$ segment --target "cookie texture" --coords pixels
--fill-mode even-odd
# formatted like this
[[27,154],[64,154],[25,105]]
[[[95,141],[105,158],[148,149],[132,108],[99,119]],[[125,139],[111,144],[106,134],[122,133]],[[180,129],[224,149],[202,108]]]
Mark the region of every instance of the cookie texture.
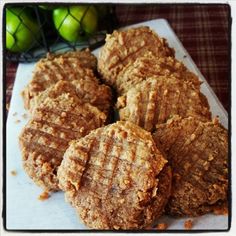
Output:
[[156,124],[165,123],[168,119],[174,115],[179,115],[183,117],[192,116],[204,121],[211,119],[211,114],[207,100],[201,92],[196,88],[192,82],[184,81],[173,76],[154,77],[149,78],[132,88],[124,95],[119,97],[116,105],[119,111],[120,120],[124,120],[132,122],[149,131],[154,131]]
[[90,53],[87,49],[86,51],[80,51],[70,52],[62,54],[56,55],[49,54],[47,58],[41,59],[36,65],[33,74],[33,78],[21,93],[24,101],[24,105],[26,109],[30,109],[33,98],[53,85],[60,80],[65,80],[69,81],[78,80],[88,80],[93,81],[97,84],[97,79],[95,76],[93,71],[96,67],[96,57]]
[[201,83],[197,76],[186,68],[183,63],[179,61],[173,57],[158,57],[154,55],[150,52],[149,52],[143,56],[139,57],[133,62],[133,61],[124,67],[122,71],[118,75],[115,82],[115,87],[119,95],[120,94],[125,94],[128,90],[132,88],[137,84],[148,78],[153,77],[166,76],[164,77],[173,76],[181,80],[192,82],[199,90]]
[[85,137],[72,142],[66,151],[58,172],[59,183],[66,196],[67,201],[73,205],[82,221],[89,227],[95,229],[140,229],[152,224],[154,220],[162,214],[165,205],[170,194],[171,180],[171,172],[163,155],[158,151],[150,133],[131,123],[119,121],[111,125],[106,126],[93,131]]
[[154,55],[159,57],[166,56],[174,56],[174,50],[169,47],[167,43],[166,39],[160,37],[153,31],[148,27],[143,26],[122,31],[114,31],[111,35],[107,35],[105,44],[101,50],[99,54],[98,61],[98,70],[106,83],[112,86],[116,85],[115,84],[116,78],[120,72],[128,63],[132,63],[139,57],[145,54],[150,51]]
[[112,104],[112,93],[110,87],[106,86],[107,85],[100,84],[96,81],[88,79],[87,80],[81,79],[79,80],[68,81],[66,80],[59,80],[58,82],[39,94],[39,95],[34,97],[31,101],[31,112],[33,112],[34,108],[40,104],[48,97],[55,98],[59,96],[63,93],[69,93],[74,95],[72,96],[76,96],[85,103],[88,103],[96,107],[103,112],[108,116],[110,112]]
[[42,59],[41,61],[53,60],[57,58],[73,59],[74,59],[78,60],[81,66],[87,68],[91,69],[94,71],[96,71],[97,67],[97,61],[96,57],[92,54],[88,48],[86,49],[81,51],[79,50],[74,51],[70,51],[63,53],[56,54],[52,53],[48,53],[46,59]]
[[177,216],[196,216],[212,212],[216,208],[227,202],[228,180],[228,139],[227,130],[221,126],[217,120],[206,122],[202,122],[192,117],[186,118],[175,116],[166,123],[157,126],[157,131],[153,134],[153,138],[166,154],[173,171],[173,179],[171,196],[167,206],[167,212],[172,215]]
[[31,118],[20,134],[19,141],[22,154],[23,166],[27,174],[32,178],[34,182],[47,191],[52,191],[59,190],[57,175],[57,170],[62,160],[64,154],[71,140],[77,139],[86,135],[92,130],[102,126],[105,123],[106,115],[95,107],[87,103],[84,103],[71,93],[62,93],[61,95],[54,98],[48,97],[35,108]]

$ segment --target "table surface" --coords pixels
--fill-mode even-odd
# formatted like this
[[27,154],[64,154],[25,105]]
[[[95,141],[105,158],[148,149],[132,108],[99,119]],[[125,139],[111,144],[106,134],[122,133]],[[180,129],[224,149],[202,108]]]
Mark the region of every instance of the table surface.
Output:
[[[230,90],[230,64],[231,66],[230,53],[230,9],[228,5],[222,4],[210,4],[206,5],[200,4],[155,4],[149,5],[145,4],[133,5],[124,4],[116,6],[116,13],[119,26],[123,26],[157,18],[163,18],[167,20],[198,67],[214,91],[226,110],[229,112]],[[9,104],[10,102],[18,63],[6,62],[6,103]]]

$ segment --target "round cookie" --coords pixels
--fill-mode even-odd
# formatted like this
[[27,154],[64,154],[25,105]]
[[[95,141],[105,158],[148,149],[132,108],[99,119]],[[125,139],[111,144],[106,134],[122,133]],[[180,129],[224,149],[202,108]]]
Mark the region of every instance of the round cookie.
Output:
[[170,194],[171,180],[171,173],[166,160],[158,150],[152,138],[151,134],[137,126],[129,122],[124,122],[120,121],[93,131],[85,137],[71,143],[65,154],[58,171],[59,184],[62,190],[65,191],[66,198],[75,208],[83,222],[89,227],[95,229],[141,229],[152,224],[155,219],[161,215]]
[[154,131],[156,124],[165,123],[172,115],[179,115],[183,117],[192,116],[205,121],[211,119],[211,114],[208,103],[204,95],[195,87],[193,83],[181,80],[173,76],[162,76],[158,77],[153,77],[145,80],[129,90],[125,95],[119,97],[116,105],[119,111],[120,120],[124,120],[132,122],[138,125],[148,131]]
[[190,81],[194,84],[196,88],[200,89],[200,85],[201,83],[196,75],[187,69],[184,64],[179,61],[173,57],[158,57],[154,55],[150,52],[149,52],[143,56],[139,57],[133,62],[129,63],[119,74],[116,79],[115,83],[115,87],[119,95],[124,94],[130,89],[134,87],[137,84],[148,78],[153,77],[166,76],[164,77],[173,76],[182,80],[186,81]]
[[161,57],[170,56],[174,56],[174,50],[169,47],[165,39],[160,37],[153,31],[148,27],[143,26],[122,31],[114,31],[111,35],[107,35],[105,44],[101,50],[99,54],[98,61],[98,70],[105,82],[109,85],[114,86],[116,81],[117,76],[128,63],[132,63],[139,57],[147,53],[148,52],[152,52],[156,56]]
[[32,109],[31,106],[32,100],[36,96],[50,87],[60,80],[65,80],[69,81],[78,80],[91,80],[97,83],[97,79],[95,76],[93,71],[96,67],[96,57],[87,50],[85,51],[80,51],[70,52],[62,54],[56,55],[50,54],[45,58],[42,59],[37,63],[33,72],[33,77],[32,79],[21,93],[24,101],[24,105],[25,109]]
[[68,93],[72,94],[78,98],[85,103],[89,103],[97,108],[108,116],[110,112],[112,103],[112,93],[110,87],[103,84],[100,84],[96,81],[89,79],[83,80],[85,79],[79,79],[71,81],[64,80],[60,80],[55,84],[54,84],[44,91],[39,94],[39,95],[32,98],[31,103],[31,112],[33,112],[34,108],[44,101],[48,97],[55,98],[63,93]]
[[35,183],[47,191],[59,190],[57,175],[57,170],[62,160],[64,153],[69,145],[69,141],[85,136],[92,130],[102,126],[106,120],[106,115],[95,107],[87,103],[84,103],[76,96],[71,93],[62,93],[61,95],[54,98],[47,97],[46,99],[35,108],[31,118],[20,134],[19,139],[23,162],[23,166],[27,174],[32,178]]
[[98,70],[97,69],[97,59],[91,52],[87,47],[85,50],[81,50],[69,51],[62,53],[56,54],[58,53],[48,53],[46,58],[43,58],[39,61],[44,62],[48,60],[53,60],[57,58],[60,58],[61,60],[65,59],[70,61],[71,59],[73,63],[73,60],[77,60],[82,67],[91,69],[94,71]]
[[177,116],[169,120],[164,124],[158,125],[155,133],[153,134],[153,138],[166,154],[173,171],[172,193],[167,206],[167,212],[172,215],[177,216],[196,216],[212,212],[216,208],[227,202],[228,180],[228,139],[227,130],[221,126],[217,120],[206,122],[202,122],[192,117],[186,118],[181,118]]

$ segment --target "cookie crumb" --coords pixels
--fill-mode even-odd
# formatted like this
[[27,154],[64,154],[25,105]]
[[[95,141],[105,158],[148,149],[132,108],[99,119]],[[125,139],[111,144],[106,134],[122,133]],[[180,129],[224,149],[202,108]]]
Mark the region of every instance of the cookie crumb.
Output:
[[16,124],[22,122],[20,120],[16,120],[15,122]]
[[17,112],[15,112],[14,111],[13,116],[16,116],[17,114]]
[[228,215],[228,207],[226,206],[219,206],[214,208],[213,213],[216,215]]
[[13,170],[10,172],[12,176],[16,176],[17,174],[18,173],[14,170]]
[[156,227],[156,229],[160,230],[164,230],[168,228],[168,225],[165,223],[159,223]]
[[42,201],[47,200],[50,196],[51,195],[47,192],[44,192],[40,194],[38,198],[38,200]]
[[25,113],[21,116],[25,119],[27,119],[28,115]]
[[186,220],[184,223],[184,228],[187,229],[192,229],[193,225],[193,221],[191,220]]
[[6,110],[9,111],[10,105],[8,102],[6,105]]

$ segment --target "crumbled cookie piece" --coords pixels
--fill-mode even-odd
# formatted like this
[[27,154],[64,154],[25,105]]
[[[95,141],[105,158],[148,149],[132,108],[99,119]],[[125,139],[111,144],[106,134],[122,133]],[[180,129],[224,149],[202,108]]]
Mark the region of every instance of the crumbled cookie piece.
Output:
[[214,214],[217,215],[228,215],[228,208],[227,204],[222,205],[224,206],[216,206],[213,211]]
[[15,121],[16,124],[21,122],[22,121],[18,119],[16,120]]
[[38,200],[43,201],[47,200],[50,196],[51,195],[47,192],[43,192],[43,193],[39,195]]
[[168,228],[168,224],[164,223],[159,223],[156,227],[156,229],[160,230],[164,230]]
[[188,230],[191,229],[192,229],[193,225],[193,221],[191,220],[186,220],[184,223],[184,228]]
[[18,173],[14,170],[13,170],[10,172],[12,176],[16,176],[17,174]]

